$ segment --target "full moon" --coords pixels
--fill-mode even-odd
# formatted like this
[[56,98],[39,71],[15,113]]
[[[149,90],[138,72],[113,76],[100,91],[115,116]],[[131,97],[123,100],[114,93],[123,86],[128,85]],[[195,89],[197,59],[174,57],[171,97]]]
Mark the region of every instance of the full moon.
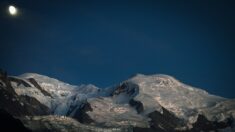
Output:
[[16,15],[17,13],[17,8],[14,6],[10,5],[8,8],[9,13],[12,15]]

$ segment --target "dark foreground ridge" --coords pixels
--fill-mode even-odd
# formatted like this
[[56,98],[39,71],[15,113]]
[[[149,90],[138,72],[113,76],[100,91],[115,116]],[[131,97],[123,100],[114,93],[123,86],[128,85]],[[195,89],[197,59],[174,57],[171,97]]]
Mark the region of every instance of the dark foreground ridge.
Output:
[[2,132],[2,130],[5,131],[12,131],[27,132],[31,132],[31,130],[25,127],[22,122],[18,119],[15,118],[7,112],[5,110],[1,109],[0,110],[0,124],[1,122],[0,128]]

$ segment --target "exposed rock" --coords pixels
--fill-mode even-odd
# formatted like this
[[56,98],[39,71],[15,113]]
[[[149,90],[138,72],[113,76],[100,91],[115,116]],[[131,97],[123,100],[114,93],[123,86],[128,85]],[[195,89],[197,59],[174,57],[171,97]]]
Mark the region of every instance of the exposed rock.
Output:
[[32,113],[34,113],[36,115],[47,115],[51,113],[49,112],[51,112],[49,108],[44,105],[42,105],[39,101],[32,97],[26,96],[28,95],[23,96],[21,95],[20,97],[21,101],[25,103],[26,105],[25,104],[25,109],[28,109],[28,105],[32,106],[31,107],[28,111],[31,111],[32,109]]
[[31,83],[42,92],[45,96],[49,96],[52,97],[49,93],[40,86],[34,78],[30,78],[28,79],[30,83]]
[[83,103],[85,104],[81,105],[80,109],[77,110],[73,117],[74,118],[80,122],[82,123],[89,124],[93,122],[94,122],[94,120],[90,118],[88,114],[85,112],[90,111],[92,111],[92,109],[89,103]]
[[21,83],[26,86],[30,86],[29,84],[19,79],[13,79],[12,77],[8,77],[4,74],[3,76],[2,74],[0,79],[7,85],[3,86],[0,86],[0,107],[8,112],[12,115],[16,116],[29,115],[42,115],[49,114],[50,112],[49,108],[40,103],[39,101],[34,98],[27,96],[18,96],[11,85],[11,81],[15,81],[19,83]]
[[8,77],[8,80],[14,82],[18,83],[17,84],[17,86],[21,85],[21,84],[25,86],[26,87],[31,87],[31,85],[24,81],[24,80],[13,77]]
[[233,119],[229,118],[226,120],[221,122],[213,121],[209,121],[206,117],[202,115],[198,115],[197,121],[193,124],[193,128],[188,131],[192,132],[207,131],[217,131],[219,129],[223,129],[227,127],[230,127],[232,125],[233,121]]
[[127,82],[123,82],[121,85],[116,88],[116,90],[111,93],[111,96],[118,95],[122,93],[125,93],[130,96],[135,96],[138,92],[139,86],[133,83]]
[[144,108],[142,103],[140,101],[136,101],[133,99],[132,98],[129,102],[130,106],[135,107],[135,108],[139,114],[140,113],[143,112]]
[[157,111],[155,111],[151,113],[148,115],[151,119],[151,123],[150,121],[151,127],[153,129],[165,131],[176,131],[176,128],[181,127],[184,125],[185,125],[183,121],[183,120],[180,119],[175,116],[175,115],[164,108],[161,109],[163,109],[163,113],[161,113]]
[[15,118],[10,114],[4,110],[2,109],[0,109],[0,130],[3,131],[12,131],[27,132],[31,132],[31,130],[25,127],[22,122],[18,119]]

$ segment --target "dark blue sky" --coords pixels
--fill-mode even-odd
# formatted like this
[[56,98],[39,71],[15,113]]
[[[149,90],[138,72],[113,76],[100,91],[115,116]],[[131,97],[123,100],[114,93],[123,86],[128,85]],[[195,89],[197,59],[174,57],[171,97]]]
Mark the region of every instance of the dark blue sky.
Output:
[[[160,73],[172,75],[183,82],[187,84],[205,89],[211,93],[226,97],[235,98],[235,51],[235,2],[223,0],[219,2],[214,0],[208,1],[207,0],[191,2],[189,0],[157,2],[156,0],[129,1],[109,0],[105,1],[73,0],[75,1],[61,0],[23,0],[7,1],[1,0],[0,3],[1,10],[0,15],[0,51],[1,68],[7,70],[9,74],[18,75],[27,72],[34,72],[51,76],[72,84],[91,83],[100,87],[104,87],[112,85],[124,80],[137,73],[150,74]],[[7,12],[7,6],[12,4],[17,6],[20,12],[18,16],[12,17]]]

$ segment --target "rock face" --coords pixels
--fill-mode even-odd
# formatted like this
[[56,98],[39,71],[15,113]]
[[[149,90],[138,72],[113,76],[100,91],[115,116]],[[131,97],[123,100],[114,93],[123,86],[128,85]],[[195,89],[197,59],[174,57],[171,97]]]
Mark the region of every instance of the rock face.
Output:
[[37,74],[29,73],[18,76],[7,76],[6,72],[1,72],[0,77],[0,108],[21,120],[25,126],[34,131],[105,131],[144,131],[148,132],[159,131],[167,132],[172,131],[235,131],[235,100],[223,98],[218,96],[212,95],[203,90],[186,85],[180,82],[171,76],[163,75],[145,75],[139,74],[117,85],[108,88],[102,89],[90,84],[77,86],[68,84],[49,77]]
[[31,132],[31,130],[30,130],[24,126],[22,122],[18,119],[16,119],[11,115],[9,113],[2,109],[0,109],[0,124],[1,122],[0,128],[1,130],[10,131],[14,131],[27,132]]
[[44,96],[48,96],[52,97],[49,93],[40,86],[34,78],[29,78],[28,80],[32,85],[33,83],[34,87],[38,88],[43,94]]
[[80,106],[80,107],[75,113],[73,117],[74,118],[78,120],[80,122],[85,124],[89,124],[93,122],[94,122],[94,120],[90,118],[86,112],[91,111],[93,110],[90,105],[89,103],[85,103]]
[[18,86],[19,85],[25,85],[23,86],[27,87],[31,86],[22,80],[15,78],[14,79],[5,75],[0,75],[1,82],[0,89],[0,109],[3,109],[10,113],[10,114],[15,116],[30,115],[45,115],[50,114],[50,112],[49,108],[42,104],[36,99],[32,97],[25,95],[17,95],[17,94],[11,84],[11,82],[16,82]]

